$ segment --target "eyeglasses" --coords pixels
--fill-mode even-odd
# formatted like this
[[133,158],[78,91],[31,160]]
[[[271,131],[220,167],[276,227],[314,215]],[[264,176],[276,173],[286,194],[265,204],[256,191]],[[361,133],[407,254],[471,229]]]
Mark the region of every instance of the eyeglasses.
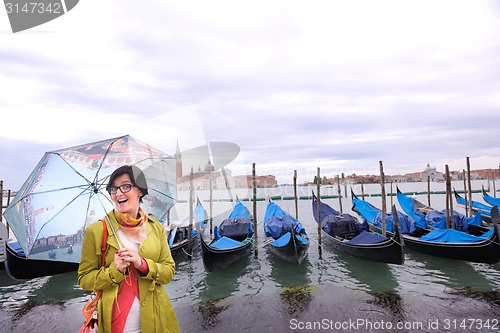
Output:
[[130,192],[133,186],[136,186],[133,184],[122,184],[124,185],[116,186],[110,186],[110,193],[112,194],[116,194],[118,190],[119,189],[122,193],[126,193]]

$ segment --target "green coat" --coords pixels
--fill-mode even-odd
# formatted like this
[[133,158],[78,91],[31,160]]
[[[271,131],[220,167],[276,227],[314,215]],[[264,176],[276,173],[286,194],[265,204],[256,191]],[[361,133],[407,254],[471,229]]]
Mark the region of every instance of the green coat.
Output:
[[[153,333],[180,332],[175,312],[164,286],[171,281],[175,273],[175,263],[172,257],[168,244],[164,227],[155,219],[148,218],[147,228],[148,234],[143,244],[139,250],[139,255],[147,261],[149,268],[149,273],[145,276],[139,276],[139,282],[141,325],[143,333]],[[101,299],[98,304],[98,333],[104,333],[111,332],[111,323],[113,304],[120,286],[125,277],[118,271],[114,262],[114,256],[119,247],[111,228],[107,225],[109,235],[107,240],[108,248],[105,259],[105,267],[101,267],[101,247],[103,232],[102,222],[98,221],[88,226],[85,230],[82,245],[82,252],[78,272],[78,283],[82,289],[96,291],[102,289],[103,291]],[[115,231],[120,228],[113,212],[109,212],[108,216]]]

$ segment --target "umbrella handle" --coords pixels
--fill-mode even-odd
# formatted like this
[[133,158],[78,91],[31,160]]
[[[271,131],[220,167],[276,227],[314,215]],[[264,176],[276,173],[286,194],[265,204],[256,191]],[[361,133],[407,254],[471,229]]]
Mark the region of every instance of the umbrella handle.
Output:
[[[105,218],[108,224],[108,225],[113,233],[114,237],[116,239],[119,249],[124,248],[124,246],[123,244],[118,237],[118,236],[107,214],[105,214]],[[105,207],[101,200],[100,196],[97,196],[99,201],[100,202],[102,206],[104,211],[106,211]]]
[[107,215],[105,215],[105,218],[113,233],[114,237],[116,240],[120,249],[123,248],[124,248],[124,246],[123,244],[118,237],[118,236],[112,224]]

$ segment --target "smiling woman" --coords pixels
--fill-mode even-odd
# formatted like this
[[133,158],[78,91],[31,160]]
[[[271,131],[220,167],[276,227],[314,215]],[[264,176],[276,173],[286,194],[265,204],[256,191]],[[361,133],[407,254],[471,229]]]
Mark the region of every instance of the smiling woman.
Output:
[[[148,185],[143,172],[138,167],[126,165],[118,168],[111,174],[106,188],[116,208],[107,213],[105,226],[99,221],[92,224],[86,229],[82,243],[82,254],[78,274],[78,282],[83,289],[94,290],[98,286],[103,292],[98,304],[98,326],[103,328],[102,332],[178,332],[179,328],[174,310],[163,285],[171,281],[175,273],[175,263],[169,250],[164,227],[154,218],[148,215],[140,206],[143,197],[148,194]],[[101,259],[97,254],[103,245],[98,242],[103,238],[104,226],[112,237],[108,238],[104,265],[101,268]]]

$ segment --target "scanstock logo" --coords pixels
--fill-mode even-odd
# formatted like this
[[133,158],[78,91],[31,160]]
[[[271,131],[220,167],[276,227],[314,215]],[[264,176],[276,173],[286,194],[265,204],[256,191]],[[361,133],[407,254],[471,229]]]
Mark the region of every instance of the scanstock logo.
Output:
[[4,3],[13,33],[29,29],[41,25],[67,13],[76,6],[79,0],[4,0]]

